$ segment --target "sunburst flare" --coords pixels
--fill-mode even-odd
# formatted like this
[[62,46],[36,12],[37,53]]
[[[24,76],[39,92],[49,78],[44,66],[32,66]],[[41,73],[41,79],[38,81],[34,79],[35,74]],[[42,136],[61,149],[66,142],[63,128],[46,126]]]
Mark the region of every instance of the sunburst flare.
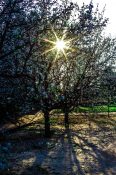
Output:
[[66,44],[63,40],[60,40],[56,41],[56,45],[55,43],[56,46],[56,50],[57,48],[60,52],[61,49],[61,51],[66,48]]
[[[67,51],[70,50],[71,50],[70,45],[71,41],[75,40],[73,38],[68,40],[64,39],[66,38],[66,33],[67,35],[66,30],[63,32],[62,37],[59,38],[53,28],[52,26],[52,31],[55,37],[55,41],[47,39],[45,39],[43,40],[47,43],[50,43],[52,45],[50,49],[46,50],[43,54],[49,53],[50,52],[54,50],[56,50],[57,54],[56,52],[57,58],[58,58],[59,53],[61,55],[62,53],[67,60]],[[56,61],[56,58],[55,59]]]

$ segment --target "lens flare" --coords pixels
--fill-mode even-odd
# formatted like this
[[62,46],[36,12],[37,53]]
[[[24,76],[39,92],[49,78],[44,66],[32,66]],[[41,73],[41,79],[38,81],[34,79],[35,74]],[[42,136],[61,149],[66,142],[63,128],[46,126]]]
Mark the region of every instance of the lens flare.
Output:
[[55,40],[50,40],[46,38],[47,39],[43,39],[46,43],[50,43],[51,44],[51,48],[47,50],[45,50],[45,51],[42,55],[46,54],[53,51],[56,51],[56,58],[55,56],[54,61],[58,58],[58,55],[62,56],[60,55],[62,54],[66,60],[67,58],[68,50],[71,50],[72,52],[72,48],[70,48],[71,43],[74,39],[74,38],[66,40],[68,39],[66,39],[67,32],[65,29],[62,34],[62,37],[59,38],[57,34],[54,30],[52,26],[51,27],[51,32],[52,30],[54,37],[55,35]]
[[65,41],[61,40],[57,40],[59,41],[56,41],[56,50],[57,48],[60,52],[61,49],[61,51],[66,48],[66,44]]

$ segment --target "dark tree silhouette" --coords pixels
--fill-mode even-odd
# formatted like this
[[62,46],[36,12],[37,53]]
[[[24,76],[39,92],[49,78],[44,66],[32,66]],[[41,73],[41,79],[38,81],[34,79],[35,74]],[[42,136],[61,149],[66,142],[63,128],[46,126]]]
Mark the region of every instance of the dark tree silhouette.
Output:
[[[37,111],[41,110],[44,114],[45,122],[45,135],[50,137],[50,123],[49,114],[52,109],[62,109],[65,116],[65,125],[69,125],[68,115],[70,111],[81,103],[83,95],[87,92],[90,87],[95,84],[98,79],[102,74],[104,68],[111,60],[115,59],[115,39],[108,38],[103,36],[102,32],[107,23],[108,19],[103,17],[103,12],[100,13],[97,6],[96,11],[91,1],[88,5],[83,4],[82,8],[79,8],[78,4],[67,1],[59,2],[51,0],[39,0],[35,1],[31,0],[1,0],[0,5],[0,80],[0,106],[4,116],[4,111],[8,113],[8,106],[16,107],[15,115],[19,114],[19,111],[24,113],[31,111],[33,107]],[[53,49],[58,36],[59,40],[63,37],[65,41],[69,41],[67,48],[58,52],[57,48]],[[14,119],[13,110],[10,111]]]

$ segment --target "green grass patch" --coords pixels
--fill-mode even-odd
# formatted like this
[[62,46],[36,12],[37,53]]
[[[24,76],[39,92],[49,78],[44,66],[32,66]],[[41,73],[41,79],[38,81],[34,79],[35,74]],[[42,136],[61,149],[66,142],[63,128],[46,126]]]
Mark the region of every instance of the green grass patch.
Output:
[[105,105],[101,106],[97,106],[89,107],[79,107],[75,109],[75,112],[100,112],[98,113],[103,112],[109,112],[107,111],[112,112],[116,112],[116,106],[109,106],[109,107]]

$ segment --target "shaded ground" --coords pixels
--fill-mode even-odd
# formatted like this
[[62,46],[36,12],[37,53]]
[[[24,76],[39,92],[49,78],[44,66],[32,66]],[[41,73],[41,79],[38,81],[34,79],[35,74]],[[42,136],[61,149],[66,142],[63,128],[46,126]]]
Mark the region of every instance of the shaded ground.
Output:
[[[18,132],[7,135],[4,142],[2,140],[1,144],[9,144],[9,151],[6,155],[7,162],[8,164],[9,170],[1,171],[1,174],[22,175],[65,175],[116,175],[116,144],[115,140],[116,132],[116,125],[115,121],[116,116],[114,115],[109,118],[103,115],[95,117],[79,116],[71,116],[71,125],[65,129],[62,124],[62,118],[56,121],[56,117],[52,117],[51,122],[52,127],[51,127],[53,131],[55,131],[50,139],[45,139],[40,131],[40,124],[35,125],[27,128]],[[43,121],[41,119],[41,124]]]

